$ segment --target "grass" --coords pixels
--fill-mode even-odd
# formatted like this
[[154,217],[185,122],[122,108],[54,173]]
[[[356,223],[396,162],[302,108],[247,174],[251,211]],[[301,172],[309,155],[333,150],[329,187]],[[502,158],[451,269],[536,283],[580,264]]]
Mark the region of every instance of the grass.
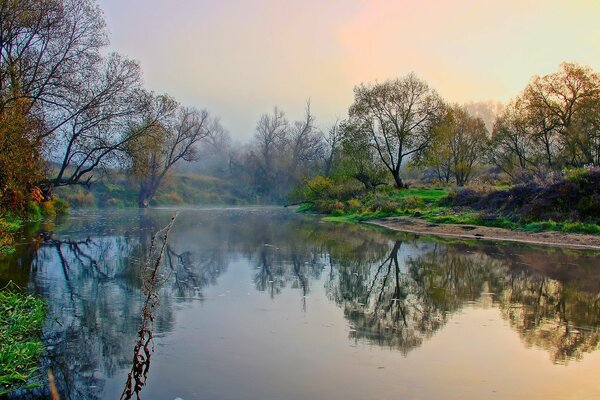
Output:
[[430,203],[435,202],[448,194],[448,189],[444,188],[410,188],[390,193],[390,198],[394,200],[398,200],[413,196],[423,199],[426,203]]
[[[530,232],[555,231],[567,233],[578,233],[600,235],[600,225],[580,222],[557,222],[551,221],[523,222],[509,219],[500,215],[492,215],[466,208],[457,208],[441,206],[439,200],[448,194],[449,190],[442,188],[414,188],[401,190],[385,191],[367,194],[361,197],[344,202],[333,200],[334,206],[329,210],[316,210],[330,215],[323,218],[325,221],[347,223],[355,223],[392,216],[409,216],[422,218],[431,223],[448,224],[457,224],[493,227]],[[314,204],[303,204],[297,210],[301,212],[315,211]]]
[[589,224],[578,222],[566,222],[564,223],[552,221],[542,221],[540,222],[534,222],[526,224],[521,227],[522,230],[528,232],[557,231],[567,233],[578,233],[600,235],[600,226],[595,224]]
[[46,315],[46,306],[44,302],[29,294],[20,293],[15,284],[11,284],[0,291],[0,395],[9,393],[15,390],[36,386],[36,384],[27,384],[37,371],[39,359],[45,349],[40,339],[42,326]]

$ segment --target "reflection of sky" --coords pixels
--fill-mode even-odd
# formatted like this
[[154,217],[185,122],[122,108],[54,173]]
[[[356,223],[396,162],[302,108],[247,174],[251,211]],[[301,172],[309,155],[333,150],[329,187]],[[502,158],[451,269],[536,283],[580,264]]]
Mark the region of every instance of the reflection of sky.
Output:
[[600,26],[597,22],[600,11],[600,3],[593,0],[559,1],[485,1],[463,0],[448,1],[346,0],[327,1],[313,0],[231,0],[225,1],[99,0],[112,35],[113,48],[141,61],[148,87],[159,92],[168,92],[186,104],[204,107],[223,118],[223,123],[235,137],[250,137],[259,115],[278,105],[294,119],[301,118],[305,99],[311,98],[318,124],[330,124],[337,117],[344,117],[352,100],[352,89],[356,84],[395,77],[414,71],[452,102],[492,99],[505,101],[517,95],[533,75],[556,71],[560,62],[574,61],[600,70]]

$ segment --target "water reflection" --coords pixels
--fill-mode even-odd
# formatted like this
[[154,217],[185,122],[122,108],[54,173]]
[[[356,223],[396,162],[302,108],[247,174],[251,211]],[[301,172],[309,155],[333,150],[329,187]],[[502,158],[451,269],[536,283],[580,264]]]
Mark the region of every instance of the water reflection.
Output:
[[[373,344],[406,354],[421,346],[447,324],[452,315],[467,307],[496,307],[527,346],[545,349],[554,363],[564,364],[598,348],[600,340],[600,270],[595,266],[596,254],[556,249],[541,249],[511,244],[495,244],[426,240],[407,234],[391,234],[365,227],[328,224],[282,211],[258,210],[239,210],[186,211],[180,215],[166,250],[162,286],[158,294],[160,306],[155,317],[155,337],[164,336],[175,329],[176,305],[207,300],[206,290],[216,284],[233,262],[243,261],[252,271],[252,278],[256,291],[267,294],[274,301],[289,290],[297,295],[299,307],[308,314],[307,299],[313,291],[323,291],[342,311],[350,327],[349,340]],[[143,298],[141,285],[140,264],[148,252],[152,234],[167,223],[172,211],[146,210],[140,213],[126,212],[77,214],[18,249],[13,257],[0,262],[1,279],[18,279],[48,300],[52,312],[44,331],[49,353],[44,365],[53,367],[59,392],[72,399],[101,398],[107,378],[123,375],[130,367],[130,357],[138,329]],[[31,397],[48,394],[42,389],[26,394]]]

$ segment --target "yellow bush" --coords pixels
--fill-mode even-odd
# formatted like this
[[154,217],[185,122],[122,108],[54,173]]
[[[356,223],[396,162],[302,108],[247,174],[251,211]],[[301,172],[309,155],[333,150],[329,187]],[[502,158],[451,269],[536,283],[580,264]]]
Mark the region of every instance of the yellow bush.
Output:
[[54,205],[54,201],[45,201],[40,204],[42,213],[45,217],[55,217],[56,215],[56,211]]

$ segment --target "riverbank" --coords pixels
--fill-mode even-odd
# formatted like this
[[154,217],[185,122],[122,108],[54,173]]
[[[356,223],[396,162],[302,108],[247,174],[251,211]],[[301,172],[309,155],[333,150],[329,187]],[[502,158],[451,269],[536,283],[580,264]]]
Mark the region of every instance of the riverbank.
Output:
[[453,237],[469,239],[501,241],[507,241],[572,248],[600,250],[600,236],[594,235],[548,231],[534,233],[502,228],[460,224],[444,224],[432,223],[420,218],[401,216],[399,217],[388,217],[374,220],[362,221],[365,223],[382,227],[393,230],[418,234]]

